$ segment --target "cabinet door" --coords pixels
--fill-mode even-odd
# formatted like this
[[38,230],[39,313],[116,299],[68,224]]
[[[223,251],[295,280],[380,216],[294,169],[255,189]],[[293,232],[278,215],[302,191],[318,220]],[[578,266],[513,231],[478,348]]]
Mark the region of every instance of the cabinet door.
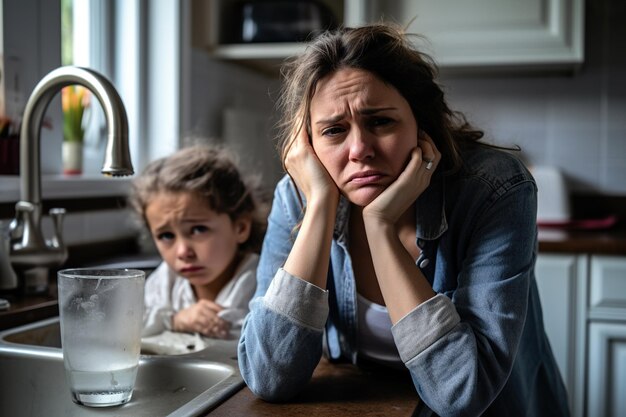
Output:
[[585,256],[540,254],[537,259],[535,273],[542,306],[545,329],[559,368],[569,394],[570,404],[570,409],[574,409],[576,347],[577,341],[576,327],[577,307],[576,303],[577,295],[577,281],[580,271],[579,261]]
[[620,256],[602,256],[594,255],[591,259],[591,279],[589,297],[589,301],[590,311],[593,317],[609,318],[613,318],[626,321],[626,257]]
[[[369,21],[377,21],[381,18],[405,25],[409,24],[408,32],[426,35],[426,47],[432,45],[431,53],[442,68],[459,68],[481,66],[505,66],[509,65],[552,66],[578,65],[583,62],[584,14],[584,0],[526,0],[522,1],[500,0],[416,0],[392,1],[374,0],[369,11]],[[354,0],[348,4],[359,3]]]
[[589,294],[589,345],[587,357],[588,371],[587,394],[587,416],[626,416],[626,357],[626,256],[605,256],[593,255],[591,259]]
[[587,416],[612,417],[622,417],[626,415],[626,323],[611,323],[591,322],[589,329],[589,347],[588,358],[589,376],[587,398]]
[[[425,36],[426,40],[420,47],[434,57],[439,67],[443,69],[462,70],[487,67],[497,69],[509,67],[520,68],[540,68],[569,69],[578,67],[584,60],[584,0],[393,0],[322,0],[334,13],[338,21],[346,26],[353,26],[384,21],[394,22],[404,26],[408,25],[407,31]],[[301,42],[248,43],[226,44],[221,40],[221,26],[228,27],[227,10],[236,1],[232,0],[207,0],[193,3],[194,14],[193,34],[194,44],[210,49],[212,55],[218,58],[245,62],[254,61],[256,67],[275,71],[285,57],[299,53],[305,48]]]

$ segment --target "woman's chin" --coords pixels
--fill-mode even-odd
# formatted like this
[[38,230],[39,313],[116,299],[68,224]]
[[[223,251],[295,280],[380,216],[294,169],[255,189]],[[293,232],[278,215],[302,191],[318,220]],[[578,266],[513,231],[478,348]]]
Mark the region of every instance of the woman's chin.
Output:
[[357,206],[364,207],[366,206],[376,199],[382,192],[384,188],[378,187],[362,187],[357,190],[354,190],[344,195],[353,204]]

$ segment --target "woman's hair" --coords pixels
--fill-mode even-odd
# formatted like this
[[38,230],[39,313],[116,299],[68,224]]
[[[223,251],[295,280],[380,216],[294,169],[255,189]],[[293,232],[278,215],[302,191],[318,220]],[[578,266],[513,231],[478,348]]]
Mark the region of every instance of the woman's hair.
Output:
[[455,171],[462,165],[458,147],[465,142],[476,142],[483,137],[483,132],[472,127],[461,113],[453,112],[445,102],[443,91],[436,81],[437,68],[429,57],[415,49],[410,43],[407,35],[401,30],[388,25],[375,24],[356,28],[343,28],[322,34],[309,44],[303,53],[285,64],[282,69],[283,84],[277,105],[283,116],[279,126],[278,146],[283,162],[299,128],[304,123],[310,134],[310,102],[321,79],[341,69],[350,68],[365,70],[371,72],[386,84],[394,87],[408,102],[420,129],[425,131],[434,141],[442,156],[442,161],[448,171]]
[[194,145],[180,150],[170,156],[156,160],[148,164],[144,170],[132,183],[129,204],[147,225],[145,213],[147,207],[156,195],[163,193],[191,193],[204,199],[213,211],[222,214],[228,214],[233,221],[244,215],[252,215],[252,226],[249,239],[240,246],[241,250],[259,252],[266,228],[267,205],[262,201],[258,185],[250,178],[243,178],[239,170],[234,156],[225,148],[212,145]]

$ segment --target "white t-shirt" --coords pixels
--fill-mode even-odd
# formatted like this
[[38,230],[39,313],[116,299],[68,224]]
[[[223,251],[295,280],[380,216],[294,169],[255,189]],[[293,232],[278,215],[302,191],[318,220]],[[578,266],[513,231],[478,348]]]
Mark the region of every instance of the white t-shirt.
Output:
[[387,365],[400,368],[405,368],[401,360],[391,331],[392,323],[386,307],[375,303],[369,300],[357,293],[358,327],[358,351],[360,355],[373,361]]
[[[188,280],[172,271],[166,263],[162,262],[156,270],[146,280],[144,300],[145,305],[142,336],[150,336],[158,334],[166,330],[171,330],[171,323],[172,317],[176,312],[189,307],[198,301]],[[256,269],[260,258],[257,254],[249,253],[241,261],[233,277],[217,295],[215,302],[225,308],[218,315],[231,323],[232,328],[240,327],[249,310],[248,304],[256,289]]]

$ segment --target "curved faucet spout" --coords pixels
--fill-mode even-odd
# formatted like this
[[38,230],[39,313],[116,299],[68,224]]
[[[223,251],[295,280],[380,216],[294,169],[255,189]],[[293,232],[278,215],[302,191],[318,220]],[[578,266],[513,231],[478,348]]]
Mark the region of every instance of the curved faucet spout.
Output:
[[119,94],[110,82],[100,74],[90,69],[72,66],[65,66],[56,69],[47,74],[36,86],[26,104],[22,123],[20,143],[21,199],[32,203],[37,206],[41,201],[40,148],[40,135],[43,118],[47,108],[52,99],[63,87],[78,84],[87,88],[97,97],[103,109],[107,124],[107,143],[102,173],[106,175],[122,176],[134,174],[128,146],[128,122],[125,108]]
[[40,139],[41,127],[46,110],[53,97],[64,87],[77,84],[88,88],[100,102],[106,118],[108,135],[102,174],[120,176],[133,174],[128,143],[128,122],[125,108],[117,91],[107,79],[95,71],[81,67],[65,66],[51,71],[36,85],[26,104],[22,122],[20,145],[21,200],[16,205],[17,217],[10,223],[10,247],[9,258],[14,269],[23,272],[31,271],[46,279],[47,268],[63,264],[67,258],[67,249],[63,243],[62,233],[63,209],[51,209],[50,215],[55,225],[55,236],[50,240],[45,239],[41,230],[41,205]]

